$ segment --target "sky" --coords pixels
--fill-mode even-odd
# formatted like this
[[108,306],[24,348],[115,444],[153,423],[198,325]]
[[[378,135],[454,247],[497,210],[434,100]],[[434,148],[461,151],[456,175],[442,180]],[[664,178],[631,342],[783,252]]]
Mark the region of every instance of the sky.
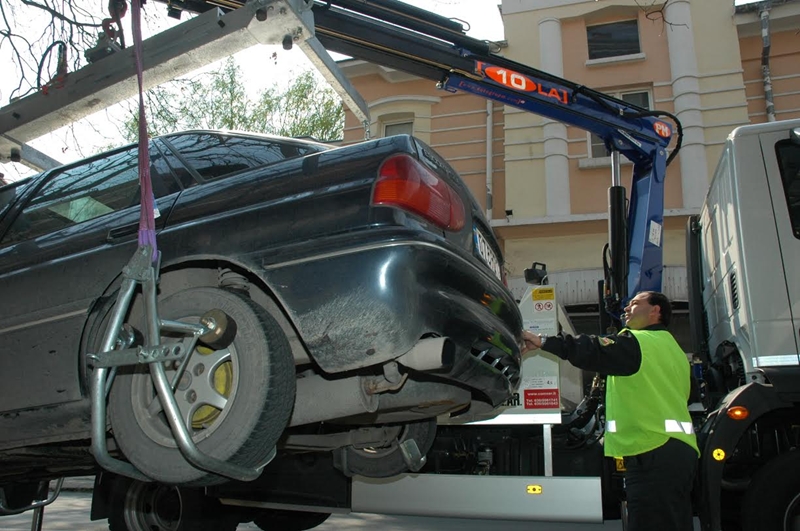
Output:
[[[81,147],[75,145],[74,134],[65,128],[31,142],[31,146],[63,163],[67,163],[87,156],[103,146],[122,143],[122,139],[114,127],[109,126],[109,116],[121,115],[120,111],[111,108],[84,119],[81,123]],[[295,73],[314,68],[298,47],[287,53],[278,45],[258,45],[234,55],[244,71],[245,80],[255,93],[274,84],[285,84]],[[499,40],[504,39],[502,22],[498,8],[499,0],[407,0],[408,3],[450,18],[456,18],[463,21],[468,35],[478,39]],[[36,173],[22,165],[9,163],[0,165],[0,171],[8,179],[13,180]],[[163,3],[147,2],[144,9],[165,23],[153,32],[160,31],[174,20],[166,17],[166,7]],[[0,82],[0,106],[6,105],[10,94],[17,81],[4,75]],[[123,19],[126,35],[130,35],[130,16]],[[0,55],[0,64],[8,64],[9,58],[5,55]],[[209,65],[208,70],[215,66]]]

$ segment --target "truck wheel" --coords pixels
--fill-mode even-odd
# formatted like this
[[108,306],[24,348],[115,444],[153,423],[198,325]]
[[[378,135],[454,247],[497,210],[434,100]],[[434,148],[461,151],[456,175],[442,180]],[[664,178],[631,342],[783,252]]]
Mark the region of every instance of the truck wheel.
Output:
[[756,472],[743,499],[742,510],[742,531],[766,530],[789,531],[800,529],[800,450],[795,450],[777,456]]
[[111,495],[108,520],[110,531],[235,531],[239,522],[217,500],[205,497],[201,489],[188,489],[169,486],[156,483],[146,483],[125,478],[118,478],[115,483]]
[[400,448],[399,444],[411,439],[415,441],[422,455],[425,456],[432,447],[436,432],[436,419],[430,419],[398,426],[399,434],[396,440],[386,447],[372,448],[356,448],[352,446],[341,448],[334,462],[335,466],[348,476],[357,475],[375,478],[391,477],[409,470]]
[[329,518],[330,513],[320,513],[271,509],[258,511],[258,515],[254,520],[255,525],[264,531],[303,531],[315,528],[324,522]]
[[[175,396],[182,415],[200,451],[213,457],[247,467],[255,467],[265,462],[287,424],[293,407],[295,391],[294,362],[289,344],[278,323],[265,310],[243,295],[218,288],[203,287],[188,289],[171,295],[159,303],[159,317],[196,323],[210,309],[220,309],[236,323],[236,334],[231,344],[216,351],[198,343],[177,386]],[[144,474],[162,483],[186,486],[208,485],[223,482],[223,478],[195,468],[186,461],[177,447],[146,366],[120,367],[112,387],[109,399],[109,414],[114,436],[124,455]],[[167,366],[167,377],[171,380],[176,373],[177,363]]]

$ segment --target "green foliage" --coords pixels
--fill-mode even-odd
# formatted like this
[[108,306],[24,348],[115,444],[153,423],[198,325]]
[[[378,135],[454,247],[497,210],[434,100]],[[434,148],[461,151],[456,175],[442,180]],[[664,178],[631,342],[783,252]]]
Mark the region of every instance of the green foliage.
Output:
[[[287,136],[310,136],[320,140],[331,140],[343,138],[344,110],[339,96],[312,71],[304,71],[284,91],[272,86],[260,91],[254,101],[249,97],[244,83],[242,69],[233,58],[228,58],[218,70],[189,79],[178,79],[145,92],[145,103],[149,134],[155,136],[186,129],[223,129],[266,133]],[[129,117],[122,126],[122,133],[128,141],[133,142],[138,138],[138,104],[129,108]]]

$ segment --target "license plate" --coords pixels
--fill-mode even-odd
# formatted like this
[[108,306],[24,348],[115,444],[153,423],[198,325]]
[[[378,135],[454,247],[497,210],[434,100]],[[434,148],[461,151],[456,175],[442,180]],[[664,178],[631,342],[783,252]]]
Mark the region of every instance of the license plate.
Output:
[[502,275],[499,260],[490,243],[477,226],[473,227],[474,239],[474,243],[479,255],[482,259],[496,275],[498,279],[502,280]]

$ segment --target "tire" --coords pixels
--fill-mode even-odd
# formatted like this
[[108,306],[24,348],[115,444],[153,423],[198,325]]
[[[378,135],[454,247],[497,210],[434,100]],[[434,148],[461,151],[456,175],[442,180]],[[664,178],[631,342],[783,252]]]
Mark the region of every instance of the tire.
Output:
[[778,456],[770,461],[754,474],[742,501],[742,531],[768,530],[773,531],[792,531],[800,529],[800,450],[795,450]]
[[238,521],[232,513],[215,499],[206,497],[200,489],[187,489],[155,483],[146,483],[125,478],[120,478],[115,482],[111,495],[108,520],[110,531],[235,531],[238,526]]
[[409,470],[401,451],[399,444],[410,439],[415,440],[423,457],[429,452],[433,444],[436,432],[436,419],[430,419],[397,426],[399,433],[397,438],[390,446],[381,448],[357,448],[350,446],[339,449],[338,459],[335,459],[335,466],[348,476],[357,475],[374,478],[392,477]]
[[[194,442],[204,454],[245,467],[255,467],[264,463],[288,423],[294,402],[295,390],[294,362],[288,341],[277,322],[265,310],[243,295],[217,288],[202,287],[188,289],[171,295],[159,303],[159,318],[195,322],[208,310],[218,308],[232,318],[238,328],[233,341],[227,348],[216,351],[198,344],[189,361],[175,395],[185,421],[190,422]],[[114,436],[124,455],[144,474],[162,483],[187,486],[209,485],[224,482],[223,478],[195,468],[186,461],[176,446],[165,416],[156,397],[149,370],[146,366],[121,367],[110,391],[109,414]],[[168,378],[172,378],[175,369],[171,366],[167,372]]]
[[264,531],[303,531],[315,528],[323,523],[330,517],[330,513],[321,513],[283,510],[272,509],[259,511],[254,520],[255,525]]
[[770,461],[754,474],[742,503],[742,531],[768,530],[773,531],[792,531],[800,529],[800,450],[795,450],[780,455]]

